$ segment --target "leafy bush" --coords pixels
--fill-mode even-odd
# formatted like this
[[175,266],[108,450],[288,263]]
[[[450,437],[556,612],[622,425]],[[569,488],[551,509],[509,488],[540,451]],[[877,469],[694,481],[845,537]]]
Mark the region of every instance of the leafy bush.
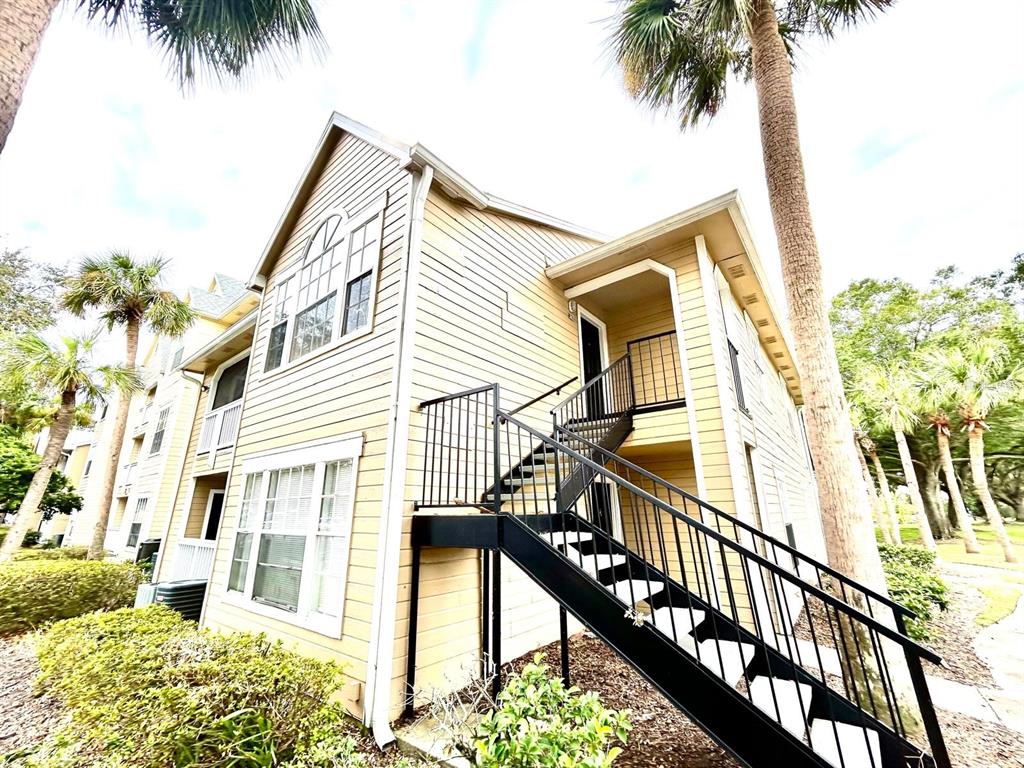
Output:
[[58,547],[46,549],[24,549],[19,551],[14,554],[12,559],[16,561],[37,560],[85,560],[88,553],[88,547],[84,546],[70,546],[68,547]]
[[351,738],[345,737],[344,711],[330,700],[344,682],[339,665],[298,656],[260,635],[241,633],[223,635],[200,629],[163,605],[140,609],[126,609],[84,616],[56,624],[39,640],[39,690],[58,697],[70,710],[72,720],[40,749],[15,764],[37,768],[57,768],[69,754],[75,754],[74,768],[172,765],[181,768],[270,768],[358,768],[364,764]]
[[577,687],[566,689],[561,679],[551,675],[539,654],[519,673],[511,676],[499,695],[497,708],[483,717],[477,728],[476,765],[486,768],[520,768],[578,766],[582,768],[603,768],[610,765],[623,750],[613,742],[625,743],[632,726],[627,713],[604,708],[596,692],[581,693]]
[[142,576],[138,568],[130,564],[99,561],[63,560],[33,560],[7,563],[0,566],[0,637],[38,627],[48,622],[64,619],[99,610],[111,610],[132,604]]
[[922,640],[929,638],[928,624],[934,617],[936,610],[943,610],[948,606],[947,587],[934,569],[935,553],[912,546],[878,545],[891,597],[918,615],[919,619],[907,621],[907,634],[915,639]]
[[40,542],[41,532],[37,530],[30,530],[25,533],[21,546],[25,548],[36,547]]

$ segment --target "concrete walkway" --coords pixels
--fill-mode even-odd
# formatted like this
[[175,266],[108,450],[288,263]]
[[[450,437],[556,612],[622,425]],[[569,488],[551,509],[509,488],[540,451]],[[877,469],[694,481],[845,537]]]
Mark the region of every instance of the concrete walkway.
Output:
[[986,700],[998,714],[1002,723],[1024,734],[1024,596],[1018,602],[1015,610],[1007,617],[982,631],[973,643],[975,651],[989,666],[999,688],[993,689],[981,689]]

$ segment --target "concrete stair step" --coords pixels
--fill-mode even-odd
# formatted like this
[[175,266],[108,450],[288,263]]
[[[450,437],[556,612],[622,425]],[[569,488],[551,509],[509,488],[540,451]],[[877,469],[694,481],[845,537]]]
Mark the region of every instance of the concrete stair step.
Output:
[[769,677],[765,675],[755,678],[750,685],[750,692],[753,703],[770,717],[780,723],[789,731],[802,740],[806,738],[806,724],[812,696],[812,686],[795,681]]
[[734,686],[742,679],[744,670],[754,654],[754,645],[726,640],[707,639],[699,643],[699,655],[700,663],[710,669],[724,679],[728,683]]
[[814,719],[811,724],[810,733],[811,745],[815,752],[837,768],[882,768],[878,732],[872,729],[845,723],[837,723],[824,719]]
[[653,595],[659,593],[665,587],[663,582],[634,579],[625,579],[604,586],[627,606],[632,605],[639,601],[647,599]]
[[673,630],[678,643],[685,647],[692,654],[696,654],[693,649],[694,643],[693,639],[690,635],[694,628],[702,622],[706,614],[703,610],[693,609],[682,607],[670,607],[666,606],[656,609],[653,613],[654,624],[661,631],[669,637],[673,637]]

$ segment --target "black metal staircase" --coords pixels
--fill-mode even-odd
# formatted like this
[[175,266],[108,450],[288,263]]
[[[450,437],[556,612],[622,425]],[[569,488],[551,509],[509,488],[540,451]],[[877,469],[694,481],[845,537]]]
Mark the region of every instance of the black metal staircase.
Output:
[[[749,766],[836,766],[840,768],[950,766],[922,670],[922,659],[938,664],[940,658],[905,635],[903,621],[911,611],[615,454],[628,433],[637,407],[629,353],[554,409],[555,425],[551,435],[501,409],[497,384],[427,402],[421,508],[474,506],[491,514],[416,516],[413,525],[414,583],[422,546],[475,547],[504,555],[603,640],[740,761]],[[486,628],[484,645],[499,659],[500,606],[491,605],[495,624]],[[415,609],[410,621],[410,691],[415,667]],[[617,524],[605,514],[610,498],[620,511]]]

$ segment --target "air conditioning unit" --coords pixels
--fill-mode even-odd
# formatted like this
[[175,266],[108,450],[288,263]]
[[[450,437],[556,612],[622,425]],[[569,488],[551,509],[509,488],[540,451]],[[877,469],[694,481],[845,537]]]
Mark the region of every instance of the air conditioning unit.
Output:
[[139,585],[136,596],[134,607],[139,608],[145,607],[154,603],[157,585],[153,583],[144,583]]

